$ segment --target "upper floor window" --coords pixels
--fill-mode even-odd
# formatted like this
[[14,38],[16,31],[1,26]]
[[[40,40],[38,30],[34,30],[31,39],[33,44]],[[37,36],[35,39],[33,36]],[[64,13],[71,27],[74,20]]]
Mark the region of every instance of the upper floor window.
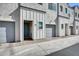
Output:
[[63,6],[60,6],[60,10],[62,13],[63,9]]
[[43,3],[39,3],[37,4],[43,5]]
[[75,17],[77,17],[77,13],[75,13]]
[[67,8],[65,8],[65,13],[67,13]]
[[49,3],[48,5],[48,9],[53,10],[57,11],[56,10],[56,4],[52,3]]

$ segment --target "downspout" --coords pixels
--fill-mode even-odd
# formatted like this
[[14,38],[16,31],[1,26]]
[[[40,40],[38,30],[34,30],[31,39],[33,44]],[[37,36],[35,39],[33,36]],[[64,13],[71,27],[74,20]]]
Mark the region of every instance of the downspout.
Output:
[[[18,3],[19,15],[19,21],[20,19],[20,3]],[[20,36],[20,29],[19,31],[19,39],[21,43]],[[19,29],[20,27],[20,20],[19,22]]]

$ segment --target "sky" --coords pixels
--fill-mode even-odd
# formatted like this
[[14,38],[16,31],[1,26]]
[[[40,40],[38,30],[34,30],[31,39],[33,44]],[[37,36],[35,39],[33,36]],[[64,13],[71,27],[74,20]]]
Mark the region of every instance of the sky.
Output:
[[74,7],[74,6],[78,6],[79,8],[79,3],[69,3],[69,6]]

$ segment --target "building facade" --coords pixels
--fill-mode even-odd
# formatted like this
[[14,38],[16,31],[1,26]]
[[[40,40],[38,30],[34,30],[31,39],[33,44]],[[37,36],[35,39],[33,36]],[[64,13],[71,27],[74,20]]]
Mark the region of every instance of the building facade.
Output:
[[[0,12],[0,33],[1,35],[0,36],[2,44],[4,42],[13,42],[17,41],[32,40],[37,40],[50,37],[63,36],[67,36],[75,34],[79,34],[79,9],[76,7],[74,8],[70,8],[66,3],[21,3],[17,4],[17,3],[12,4],[8,3],[3,3],[5,4],[1,4],[0,7],[1,7]],[[77,12],[77,16],[76,14]]]
[[78,34],[79,34],[79,8],[77,7],[75,7],[74,12],[74,30],[75,32],[73,33]]

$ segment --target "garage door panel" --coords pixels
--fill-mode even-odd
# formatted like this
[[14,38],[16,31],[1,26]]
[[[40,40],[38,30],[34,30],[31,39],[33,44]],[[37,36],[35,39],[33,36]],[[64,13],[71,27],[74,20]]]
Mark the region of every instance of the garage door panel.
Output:
[[52,37],[52,28],[47,28],[46,31],[46,37]]
[[0,43],[5,43],[6,41],[6,28],[2,27],[0,29]]

